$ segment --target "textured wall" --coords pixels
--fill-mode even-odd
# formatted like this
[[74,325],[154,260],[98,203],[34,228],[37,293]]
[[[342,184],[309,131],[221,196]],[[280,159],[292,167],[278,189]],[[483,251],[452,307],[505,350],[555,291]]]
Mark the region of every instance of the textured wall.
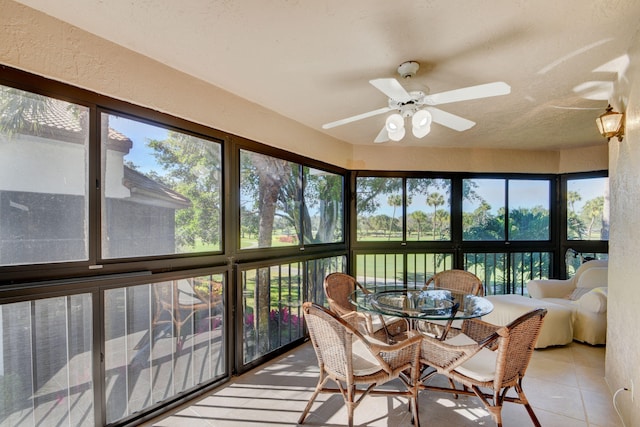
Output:
[[611,205],[611,219],[609,275],[608,326],[606,361],[606,379],[612,393],[622,387],[629,387],[632,380],[635,386],[633,403],[629,392],[621,393],[616,400],[623,416],[627,427],[640,426],[640,266],[638,259],[640,252],[640,77],[640,32],[630,52],[631,64],[626,74],[620,78],[616,96],[611,102],[617,111],[623,111],[626,105],[626,134],[622,142],[613,139],[609,142]]
[[606,149],[594,157],[592,149],[572,150],[571,156],[562,156],[562,152],[517,150],[481,150],[413,148],[409,149],[388,145],[352,146],[301,125],[220,89],[100,38],[22,5],[9,0],[0,0],[0,63],[164,112],[273,146],[350,169],[392,170],[486,171],[556,173],[564,171],[581,171],[607,169]]

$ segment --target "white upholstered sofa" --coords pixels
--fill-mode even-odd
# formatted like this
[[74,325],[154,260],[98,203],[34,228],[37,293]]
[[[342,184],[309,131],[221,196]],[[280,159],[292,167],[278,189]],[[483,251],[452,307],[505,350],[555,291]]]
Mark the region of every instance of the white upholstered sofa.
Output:
[[592,260],[584,263],[580,266],[572,278],[565,280],[554,279],[542,280],[532,280],[527,283],[528,294],[533,298],[565,306],[572,309],[573,338],[577,341],[588,343],[593,345],[606,343],[607,309],[608,260]]

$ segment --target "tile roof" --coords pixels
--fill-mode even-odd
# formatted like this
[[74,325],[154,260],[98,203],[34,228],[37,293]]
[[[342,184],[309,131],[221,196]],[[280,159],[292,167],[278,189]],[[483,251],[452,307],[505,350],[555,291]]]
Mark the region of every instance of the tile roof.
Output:
[[[20,132],[41,137],[54,138],[73,143],[85,143],[88,134],[87,127],[89,109],[60,100],[46,97],[46,108],[40,110],[32,108],[23,109],[21,113],[23,121],[31,125],[22,127]],[[191,206],[191,201],[186,197],[176,192],[164,185],[125,165],[124,168],[123,185],[131,190],[132,200],[142,203],[176,209],[181,209]],[[107,148],[127,153],[132,148],[133,142],[129,137],[109,127]]]

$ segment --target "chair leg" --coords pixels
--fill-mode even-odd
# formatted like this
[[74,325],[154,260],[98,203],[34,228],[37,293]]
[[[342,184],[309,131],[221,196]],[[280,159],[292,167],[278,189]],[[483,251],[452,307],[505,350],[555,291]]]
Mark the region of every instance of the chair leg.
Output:
[[518,395],[521,402],[525,407],[532,421],[536,427],[542,427],[539,421],[527,399],[522,387],[521,379],[515,387],[514,387]]
[[[456,390],[455,381],[454,383],[453,379],[449,378],[448,380],[451,388],[454,390]],[[460,396],[456,393],[454,393],[454,398],[456,399]]]
[[355,396],[356,386],[347,386],[345,398],[345,405],[347,406],[348,416],[348,426],[353,427],[353,422],[355,406]]
[[[474,385],[471,388],[473,392],[482,402],[496,423],[498,427],[502,427],[502,423],[501,414],[503,399],[503,395],[500,394],[500,390],[494,390],[493,395],[486,394],[481,391],[478,386]],[[493,402],[489,402],[490,398]],[[506,390],[504,392],[506,395]]]
[[420,427],[419,417],[418,394],[418,387],[416,386],[410,391],[412,391],[412,395],[410,399],[409,400],[409,405],[411,406],[412,416],[413,425],[416,427]]
[[500,390],[494,390],[493,400],[494,406],[490,407],[489,410],[495,421],[496,421],[497,427],[502,427],[502,420],[501,413],[503,402],[503,396],[506,395],[506,388],[503,395],[500,394]]
[[328,381],[329,377],[325,376],[323,372],[321,371],[319,379],[315,389],[305,408],[298,421],[298,424],[303,424],[303,423],[320,391],[322,390],[327,381]]

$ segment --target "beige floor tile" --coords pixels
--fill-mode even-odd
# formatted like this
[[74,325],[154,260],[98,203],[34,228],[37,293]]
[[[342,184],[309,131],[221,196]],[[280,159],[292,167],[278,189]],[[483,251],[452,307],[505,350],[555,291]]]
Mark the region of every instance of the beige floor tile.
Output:
[[571,363],[562,361],[538,360],[534,358],[530,363],[525,376],[525,381],[534,378],[543,381],[547,381],[574,387],[578,387],[578,381],[575,366]]
[[[244,375],[235,378],[223,387],[161,419],[145,424],[149,426],[195,427],[278,426],[295,426],[317,382],[318,369],[316,359],[309,343]],[[542,425],[548,427],[617,427],[622,425],[613,407],[610,393],[604,381],[604,347],[572,343],[567,346],[536,350],[524,381],[524,390]],[[420,419],[423,426],[495,426],[493,419],[476,396],[460,396],[457,400],[451,394],[426,391],[420,393],[419,401]],[[368,396],[355,411],[355,425],[378,426],[411,426],[411,420],[406,397]],[[346,408],[340,395],[320,394],[303,425],[316,426],[344,426],[347,422]],[[503,411],[504,427],[525,427],[533,425],[524,406],[506,402]],[[446,379],[436,376],[431,384],[448,385]]]
[[[582,391],[583,399],[586,410],[588,420],[591,425],[618,427],[623,425],[614,408],[612,398],[608,392],[601,391],[583,390]],[[616,398],[620,400],[620,395]]]

